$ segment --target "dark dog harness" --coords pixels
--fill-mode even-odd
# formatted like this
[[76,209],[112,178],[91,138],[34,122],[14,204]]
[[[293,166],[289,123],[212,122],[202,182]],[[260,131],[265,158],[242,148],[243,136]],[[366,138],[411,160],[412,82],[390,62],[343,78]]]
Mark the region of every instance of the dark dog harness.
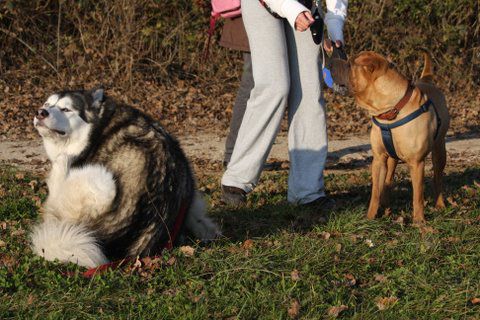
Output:
[[[428,100],[415,111],[411,113],[405,117],[393,123],[388,124],[380,123],[376,118],[376,117],[372,117],[372,121],[375,125],[379,127],[381,131],[382,139],[384,145],[389,155],[393,158],[398,160],[399,158],[395,150],[392,133],[392,129],[399,127],[415,119],[425,112],[428,112],[430,105],[433,109],[437,120],[437,126],[435,134],[434,139],[436,139],[441,125],[441,120],[433,103],[429,98]],[[399,108],[394,108],[395,112],[394,117],[388,120],[392,120],[396,117],[400,110],[407,101]],[[414,88],[408,87],[407,92],[402,100],[408,95],[409,98],[412,94],[408,92]],[[392,113],[389,111],[377,117],[383,120],[382,116],[388,113]]]

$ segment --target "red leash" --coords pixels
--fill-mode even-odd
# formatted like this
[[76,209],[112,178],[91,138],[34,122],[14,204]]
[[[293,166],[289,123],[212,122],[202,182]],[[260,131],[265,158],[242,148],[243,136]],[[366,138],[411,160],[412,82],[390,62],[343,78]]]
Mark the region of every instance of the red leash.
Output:
[[211,42],[211,39],[214,33],[215,29],[216,22],[220,16],[220,14],[218,13],[213,14],[213,12],[210,18],[210,23],[208,33],[208,38],[207,43],[204,50],[203,59],[204,63],[208,59],[210,46]]
[[[82,277],[87,278],[91,278],[96,275],[101,274],[109,270],[115,270],[124,265],[131,264],[129,263],[134,262],[134,258],[128,257],[121,260],[111,262],[89,269],[81,274]],[[161,246],[161,250],[171,250],[173,247],[173,245],[178,237],[186,215],[187,209],[187,205],[183,203],[178,214],[173,228],[170,234],[169,239],[166,243]],[[66,274],[67,276],[71,276],[75,273],[71,272]],[[158,256],[154,256],[153,259],[158,258]]]

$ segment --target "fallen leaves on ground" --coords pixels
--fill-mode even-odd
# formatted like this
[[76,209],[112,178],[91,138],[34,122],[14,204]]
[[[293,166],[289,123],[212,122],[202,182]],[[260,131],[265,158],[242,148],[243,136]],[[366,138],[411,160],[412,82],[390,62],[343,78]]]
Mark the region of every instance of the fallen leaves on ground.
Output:
[[245,250],[249,250],[253,248],[254,244],[253,240],[249,239],[248,239],[244,241],[241,247]]
[[458,203],[452,198],[454,197],[447,197],[447,201],[451,206],[455,208],[458,207]]
[[329,232],[322,231],[320,234],[322,237],[322,238],[326,240],[330,239],[331,235]]
[[379,274],[375,274],[374,276],[374,280],[379,282],[383,282],[387,281],[387,277],[383,275]]
[[343,305],[337,306],[333,306],[328,309],[327,314],[330,317],[336,318],[341,314],[339,313],[343,312],[343,311],[348,309],[348,306],[341,304]]
[[348,287],[352,287],[356,285],[357,283],[357,281],[353,274],[345,274],[344,277],[344,279],[340,280],[333,280],[332,283],[335,287],[339,287],[341,286]]
[[294,281],[299,281],[300,279],[299,271],[297,269],[293,269],[295,270],[292,270],[291,275],[291,279]]
[[181,253],[187,257],[193,257],[195,252],[195,249],[193,247],[189,246],[181,246],[179,249]]
[[293,299],[292,301],[291,299],[290,305],[287,312],[290,318],[294,319],[298,317],[300,310],[300,304],[298,300],[297,299]]
[[391,307],[398,302],[399,299],[397,297],[393,296],[391,297],[385,297],[377,298],[375,301],[377,308],[381,311],[389,309]]

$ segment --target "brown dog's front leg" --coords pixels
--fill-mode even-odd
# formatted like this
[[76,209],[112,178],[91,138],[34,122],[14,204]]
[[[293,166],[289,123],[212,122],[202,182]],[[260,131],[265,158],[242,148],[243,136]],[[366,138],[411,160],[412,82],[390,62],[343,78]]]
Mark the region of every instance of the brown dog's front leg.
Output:
[[422,159],[422,161],[415,163],[411,164],[410,167],[411,177],[413,189],[413,223],[421,223],[425,222],[424,213],[424,171],[425,163]]
[[387,170],[384,189],[381,196],[381,205],[383,206],[387,206],[389,202],[389,194],[391,189],[393,185],[393,183],[395,171],[398,161],[397,159],[390,157],[388,157],[387,162]]
[[374,155],[372,166],[372,189],[370,202],[369,207],[367,214],[367,219],[374,219],[376,216],[379,208],[380,200],[383,190],[385,181],[387,166],[386,162],[387,158],[383,156]]

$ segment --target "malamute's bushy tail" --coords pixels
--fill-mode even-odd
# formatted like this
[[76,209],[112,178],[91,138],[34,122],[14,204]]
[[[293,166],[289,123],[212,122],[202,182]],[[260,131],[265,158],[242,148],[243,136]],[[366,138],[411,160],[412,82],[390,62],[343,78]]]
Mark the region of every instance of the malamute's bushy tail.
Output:
[[62,262],[72,262],[82,266],[91,268],[109,262],[103,253],[92,233],[82,226],[73,224],[67,221],[60,221],[54,217],[46,219],[34,227],[31,235],[32,249],[36,254],[43,257],[47,260],[52,261],[56,259]]

